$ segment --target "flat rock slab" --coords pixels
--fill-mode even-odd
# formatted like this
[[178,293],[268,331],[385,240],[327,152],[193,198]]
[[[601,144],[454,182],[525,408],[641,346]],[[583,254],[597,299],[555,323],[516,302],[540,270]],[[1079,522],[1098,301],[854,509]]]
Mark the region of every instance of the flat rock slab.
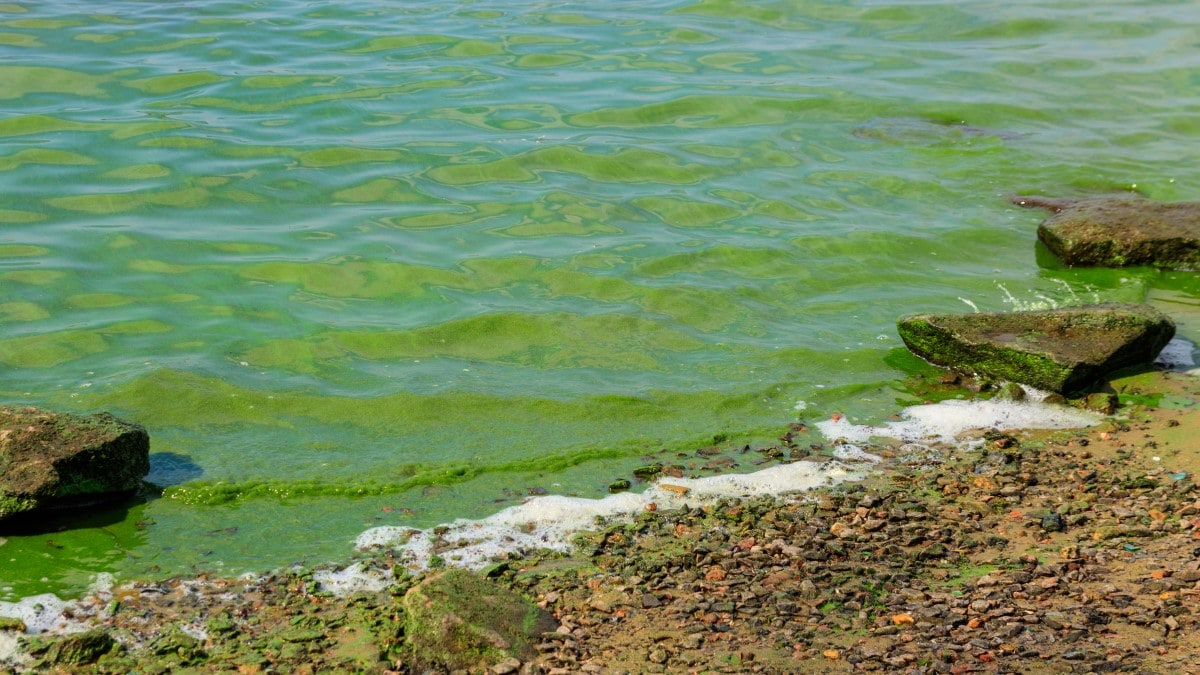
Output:
[[131,494],[142,486],[142,478],[149,472],[149,436],[144,428],[117,419],[107,414],[80,416],[52,412],[30,407],[0,407],[0,521],[39,509],[91,504]]
[[1029,385],[1044,390],[1065,394],[1073,394],[1087,389],[1108,373],[1125,367],[1151,363],[1175,334],[1175,325],[1169,317],[1147,305],[1119,304],[1102,304],[1042,311],[908,316],[898,320],[898,331],[906,345],[912,352],[932,363],[960,371]]
[[1013,201],[1021,206],[1050,208],[1056,212],[1039,226],[1038,237],[1057,257],[1069,266],[1118,267],[1142,265],[1173,269],[1200,269],[1200,202],[1160,203],[1138,198],[1104,198],[1077,200],[1059,200],[1036,197],[1016,197]]

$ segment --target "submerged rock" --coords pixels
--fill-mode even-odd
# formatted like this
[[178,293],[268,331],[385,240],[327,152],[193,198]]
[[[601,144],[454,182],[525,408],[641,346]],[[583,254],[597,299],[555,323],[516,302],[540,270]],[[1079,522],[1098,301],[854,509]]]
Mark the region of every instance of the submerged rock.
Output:
[[453,670],[489,668],[509,659],[527,660],[534,655],[534,639],[543,633],[553,630],[557,624],[549,614],[516,593],[462,569],[452,569],[428,578],[407,593],[404,600],[406,638],[417,661]]
[[907,316],[897,321],[900,336],[911,351],[932,363],[957,370],[1025,384],[1048,391],[1067,394],[1086,389],[1107,373],[1124,367],[1151,363],[1175,333],[1175,326],[1170,318],[1147,305],[1106,304],[1050,310],[1022,312]]
[[130,495],[140,487],[142,478],[149,472],[149,437],[144,428],[117,419],[107,414],[80,416],[56,413],[29,407],[12,408],[0,407],[0,521],[38,509],[90,504]]
[[1038,235],[1042,242],[1067,265],[1113,267],[1144,265],[1165,268],[1200,268],[1200,202],[1159,203],[1139,198],[1102,198],[1078,200],[1059,200],[1036,197],[1017,197],[1012,201],[1021,206],[1049,208],[1056,212],[1039,226]]

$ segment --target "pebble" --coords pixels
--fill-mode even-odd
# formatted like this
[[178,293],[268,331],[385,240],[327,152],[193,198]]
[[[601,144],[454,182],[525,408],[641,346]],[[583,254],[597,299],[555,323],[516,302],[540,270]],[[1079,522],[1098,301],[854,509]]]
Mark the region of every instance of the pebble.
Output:
[[508,675],[519,671],[523,662],[515,658],[508,658],[495,665],[491,668],[491,672],[494,675]]

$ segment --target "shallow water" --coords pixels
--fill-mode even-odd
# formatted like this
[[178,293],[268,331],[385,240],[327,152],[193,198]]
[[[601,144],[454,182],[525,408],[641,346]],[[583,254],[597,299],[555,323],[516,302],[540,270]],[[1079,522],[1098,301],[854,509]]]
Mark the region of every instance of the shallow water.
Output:
[[971,311],[1149,299],[1181,319],[1182,334],[1197,339],[1200,284],[1193,273],[1062,269],[1035,244],[1040,213],[1008,205],[1011,193],[1074,195],[1133,189],[1159,200],[1195,199],[1198,84],[1194,44],[1200,9],[1188,3],[1048,2],[609,2],[597,6],[540,2],[275,2],[14,2],[0,9],[0,400],[81,412],[110,410],[151,430],[154,479],[167,497],[102,515],[83,528],[0,540],[0,598],[81,590],[98,571],[125,578],[212,569],[239,571],[347,558],[362,529],[487,516],[533,490],[596,497],[653,451],[774,436],[790,421],[841,412],[873,424],[911,400],[901,381],[920,365],[901,348],[893,320],[909,311]]

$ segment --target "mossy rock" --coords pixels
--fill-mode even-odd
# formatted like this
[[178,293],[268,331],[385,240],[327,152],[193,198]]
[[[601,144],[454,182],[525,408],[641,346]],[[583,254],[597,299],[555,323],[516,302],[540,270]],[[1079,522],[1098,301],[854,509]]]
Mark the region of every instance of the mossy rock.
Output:
[[1064,394],[1083,392],[1108,373],[1126,367],[1151,363],[1175,334],[1175,326],[1169,317],[1147,305],[1105,304],[1042,311],[908,316],[898,320],[898,333],[912,352],[932,363],[963,372],[1026,384],[1043,390]]
[[117,419],[107,414],[80,416],[56,413],[28,407],[0,407],[0,521],[39,509],[89,505],[130,495],[142,486],[142,478],[149,472],[149,436],[144,428]]
[[147,649],[152,653],[159,656],[178,657],[184,664],[204,659],[206,655],[199,640],[183,631],[181,627],[176,625],[168,628],[157,636],[147,645]]
[[429,577],[409,591],[404,598],[406,639],[414,659],[419,663],[454,670],[474,670],[485,669],[509,658],[527,660],[534,655],[533,644],[536,637],[555,628],[556,623],[550,615],[523,597],[480,576],[460,569],[450,569]]
[[117,643],[104,629],[94,629],[89,631],[67,635],[53,640],[48,646],[43,645],[32,651],[44,653],[39,663],[48,666],[80,666],[94,663],[103,656],[113,650]]
[[1015,199],[1018,204],[1051,208],[1056,212],[1039,226],[1038,238],[1063,262],[1071,266],[1117,267],[1140,265],[1177,269],[1200,269],[1200,202],[1161,203],[1139,198],[1103,198],[1076,200],[1054,200],[1028,197]]

